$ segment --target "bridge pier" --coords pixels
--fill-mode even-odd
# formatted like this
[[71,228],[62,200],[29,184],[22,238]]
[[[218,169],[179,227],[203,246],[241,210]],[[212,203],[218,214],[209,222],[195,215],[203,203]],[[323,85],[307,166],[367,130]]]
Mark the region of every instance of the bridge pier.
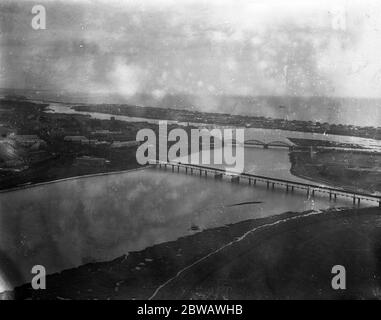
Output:
[[215,179],[222,179],[223,175],[222,173],[215,173],[215,177],[214,175]]
[[[275,190],[275,185],[278,184],[283,187],[284,185],[287,192],[294,192],[295,188],[298,188],[302,190],[306,190],[307,196],[308,198],[316,196],[316,192],[321,192],[328,193],[330,200],[334,199],[336,201],[338,196],[340,196],[352,198],[353,202],[353,206],[358,205],[359,208],[362,200],[378,202],[378,205],[381,209],[381,197],[377,197],[373,195],[369,194],[350,192],[342,190],[337,190],[333,188],[324,187],[312,184],[300,183],[282,179],[277,179],[269,177],[259,176],[243,173],[245,174],[231,176],[231,182],[235,183],[239,183],[241,178],[248,179],[248,184],[256,186],[257,180],[266,184],[268,191],[271,183],[271,189]],[[157,161],[152,160],[149,164],[153,167],[167,170],[169,165],[171,167],[171,171],[175,172],[177,166],[177,172],[180,173],[180,167],[184,167],[187,175],[190,170],[190,174],[193,175],[193,171],[196,170],[195,175],[199,169],[199,174],[200,178],[203,176],[208,177],[208,171],[216,179],[223,179],[225,173],[220,170],[211,168],[205,166],[189,165],[176,162],[171,162]]]
[[239,176],[232,176],[231,178],[231,182],[235,183],[239,183],[240,179]]

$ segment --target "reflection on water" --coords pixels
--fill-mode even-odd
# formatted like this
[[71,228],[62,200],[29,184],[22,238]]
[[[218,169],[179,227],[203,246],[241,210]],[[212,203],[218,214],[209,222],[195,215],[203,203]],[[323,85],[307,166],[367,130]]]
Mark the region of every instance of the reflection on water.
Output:
[[[88,262],[112,259],[133,250],[141,250],[149,246],[175,239],[193,233],[191,226],[197,226],[201,230],[237,222],[242,220],[263,217],[290,211],[302,211],[312,209],[322,209],[334,205],[341,206],[350,205],[350,202],[330,202],[325,198],[307,199],[305,194],[288,194],[281,190],[267,191],[264,186],[250,187],[245,184],[238,185],[220,181],[158,170],[153,168],[126,173],[77,179],[0,194],[0,252],[6,252],[8,260],[19,269],[13,273],[21,273],[22,279],[13,282],[12,286],[31,280],[30,271],[33,265],[40,264],[44,265],[49,273],[77,266]],[[284,178],[288,178],[289,172],[288,154],[286,150],[270,150],[254,149],[246,155],[254,161],[248,161],[248,169],[259,174],[270,174]],[[250,201],[262,201],[263,203],[229,207],[230,205]],[[2,260],[0,269],[5,267]],[[263,163],[259,168],[255,163]]]
[[[274,178],[290,180],[296,182],[311,183],[311,181],[297,177],[291,174],[291,165],[288,150],[281,148],[264,149],[259,147],[246,147],[244,150],[244,172],[257,175],[261,175]],[[230,170],[236,166],[236,164],[230,165],[223,164],[219,165],[214,163],[214,150],[211,150],[210,155],[210,162],[208,163],[203,162],[202,152],[198,153],[198,157],[194,157],[199,161],[195,163],[206,166]],[[177,158],[173,160],[174,162],[189,163],[193,163],[189,157]],[[223,148],[220,154],[224,154]],[[313,184],[319,184],[318,182]]]

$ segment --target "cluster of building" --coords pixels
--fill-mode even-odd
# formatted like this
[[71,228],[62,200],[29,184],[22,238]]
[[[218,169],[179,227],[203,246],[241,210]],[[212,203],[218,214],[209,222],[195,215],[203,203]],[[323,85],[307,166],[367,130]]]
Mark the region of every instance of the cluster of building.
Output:
[[110,161],[104,158],[99,157],[85,156],[80,156],[82,157],[77,157],[75,160],[74,165],[79,166],[88,166],[92,168],[97,167],[103,167],[108,164],[110,163]]
[[[140,144],[135,140],[130,140],[130,137],[126,135],[119,131],[101,130],[95,130],[90,133],[88,137],[81,135],[68,135],[64,137],[64,142],[69,144],[72,146],[88,146],[96,148],[99,147],[106,147],[112,149],[120,149],[134,147]],[[74,164],[76,166],[87,167],[91,167],[93,168],[106,166],[111,162],[105,158],[86,155],[76,157]]]
[[[32,164],[40,162],[52,158],[53,154],[47,151],[47,143],[37,135],[33,134],[17,134],[14,130],[0,125],[0,170],[22,170],[27,168]],[[101,130],[95,130],[87,136],[81,135],[67,135],[63,137],[63,142],[73,147],[64,150],[70,150],[80,155],[75,158],[74,165],[98,167],[107,165],[110,161],[101,157],[95,157],[82,154],[88,150],[84,146],[89,146],[95,148],[100,147],[104,147],[112,149],[120,149],[138,146],[139,142],[135,140],[131,140],[131,138],[119,131]]]
[[78,135],[69,135],[64,137],[64,141],[70,143],[85,145],[98,146],[109,146],[112,148],[121,148],[137,146],[139,145],[139,142],[135,140],[127,140],[120,131],[118,132],[106,130],[97,130],[92,133],[90,138],[84,136]]

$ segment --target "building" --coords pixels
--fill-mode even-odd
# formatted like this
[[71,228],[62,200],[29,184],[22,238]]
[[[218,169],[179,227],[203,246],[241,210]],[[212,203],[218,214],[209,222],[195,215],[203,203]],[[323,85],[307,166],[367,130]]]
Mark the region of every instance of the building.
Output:
[[89,156],[84,156],[80,157],[77,157],[75,161],[75,165],[87,166],[96,167],[102,167],[110,163],[110,161],[104,158],[93,157]]
[[65,142],[69,142],[81,144],[89,144],[90,142],[91,141],[87,138],[83,136],[65,136],[64,139]]
[[96,131],[92,132],[92,135],[111,135],[122,134],[122,132],[121,131],[117,131],[103,130],[94,130]]
[[111,148],[119,148],[128,147],[132,147],[140,145],[140,143],[139,141],[131,140],[129,141],[115,141],[111,144]]

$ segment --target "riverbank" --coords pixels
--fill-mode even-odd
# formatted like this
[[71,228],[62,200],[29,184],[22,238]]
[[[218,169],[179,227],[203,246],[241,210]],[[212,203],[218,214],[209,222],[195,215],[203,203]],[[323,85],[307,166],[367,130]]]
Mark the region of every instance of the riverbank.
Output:
[[[20,186],[46,182],[76,176],[133,169],[139,166],[136,161],[136,147],[111,148],[113,141],[135,141],[137,130],[147,127],[157,132],[157,125],[145,122],[129,122],[113,119],[107,115],[106,119],[94,119],[89,116],[78,114],[52,113],[46,112],[50,105],[34,101],[12,99],[8,100],[2,99],[0,103],[0,108],[7,112],[0,122],[0,125],[5,125],[19,134],[34,134],[46,142],[46,147],[37,150],[16,145],[14,147],[14,157],[9,160],[7,154],[0,154],[0,189],[4,190]],[[106,111],[131,114],[137,116],[148,116],[156,118],[162,115],[162,119],[186,120],[195,121],[192,117],[192,113],[186,112],[180,117],[176,110],[166,111],[159,109],[146,115],[146,111],[151,109],[136,107],[118,109],[116,105],[95,105],[94,108]],[[293,174],[299,177],[309,177],[314,181],[321,181],[322,177],[313,174],[313,167],[304,172],[294,169]],[[93,144],[66,142],[65,136],[82,136],[82,137],[93,141]],[[216,114],[200,113],[208,122],[215,120],[218,124],[218,119],[212,118]],[[86,164],[82,157],[88,157],[95,160]],[[15,161],[23,163],[22,168],[15,166]],[[319,141],[319,144],[324,143],[332,146],[332,142]],[[94,161],[106,162],[107,164],[94,164]],[[171,124],[168,129],[174,128],[179,125]],[[230,125],[241,125],[234,122],[234,118]],[[87,108],[87,106],[76,106],[82,108]],[[193,128],[188,125],[187,130]],[[285,129],[281,126],[275,127]]]
[[[47,276],[47,290],[33,291],[28,284],[17,288],[12,292],[3,293],[1,298],[33,299],[231,299],[381,299],[381,270],[380,265],[381,243],[381,210],[376,208],[332,210],[321,212],[288,213],[261,219],[252,219],[218,228],[206,230],[177,240],[156,245],[139,252],[133,252],[108,262],[93,263]],[[347,289],[343,291],[336,291],[331,288],[331,270],[334,265],[344,265],[347,272]]]
[[90,105],[74,105],[72,108],[77,111],[84,112],[92,112],[133,117],[141,117],[160,120],[163,119],[187,123],[201,123],[215,125],[254,128],[279,129],[283,130],[316,133],[357,137],[368,138],[377,140],[381,140],[381,128],[369,127],[364,127],[348,125],[296,120],[287,120],[278,118],[260,117],[222,113],[213,113],[182,109],[172,109],[156,107],[141,106],[125,104],[94,104]]
[[[0,109],[3,113],[0,122],[0,128],[8,128],[0,138],[0,190],[4,190],[80,176],[128,170],[140,167],[136,160],[136,148],[135,144],[118,147],[112,147],[113,141],[124,141],[135,140],[136,133],[144,124],[126,124],[107,120],[99,121],[78,115],[59,115],[49,114],[45,112],[49,104],[35,103],[30,101],[16,100],[2,100],[0,102]],[[65,141],[66,136],[88,137],[88,143]],[[43,143],[33,144],[33,140],[37,138]],[[96,132],[106,133],[95,136]],[[118,135],[112,134],[114,132],[122,132]],[[91,138],[93,143],[89,143]]]
[[[0,111],[3,115],[0,121],[0,128],[6,128],[0,137],[0,190],[4,190],[78,176],[128,170],[141,167],[136,160],[136,134],[141,129],[150,129],[157,133],[158,129],[157,124],[142,122],[128,122],[109,119],[94,119],[90,117],[78,114],[50,113],[46,112],[49,105],[41,102],[18,99],[0,99]],[[44,145],[24,144],[12,137],[16,135],[29,139],[40,139]],[[169,130],[179,127],[175,124],[167,126]],[[169,149],[173,143],[168,143]],[[70,138],[77,138],[73,142]]]
[[4,193],[17,191],[29,188],[37,187],[47,185],[68,181],[81,179],[92,178],[102,176],[115,175],[127,173],[135,171],[143,170],[150,167],[150,165],[146,165],[140,167],[127,170],[116,171],[104,172],[76,176],[72,176],[55,180],[51,180],[43,182],[37,183],[30,183],[7,189],[0,189],[0,194]]
[[318,182],[333,186],[338,186],[342,188],[356,192],[375,193],[381,193],[381,172],[380,168],[381,164],[381,153],[367,153],[353,152],[342,150],[314,150],[313,152],[297,150],[290,153],[291,173],[295,176],[309,180]]

